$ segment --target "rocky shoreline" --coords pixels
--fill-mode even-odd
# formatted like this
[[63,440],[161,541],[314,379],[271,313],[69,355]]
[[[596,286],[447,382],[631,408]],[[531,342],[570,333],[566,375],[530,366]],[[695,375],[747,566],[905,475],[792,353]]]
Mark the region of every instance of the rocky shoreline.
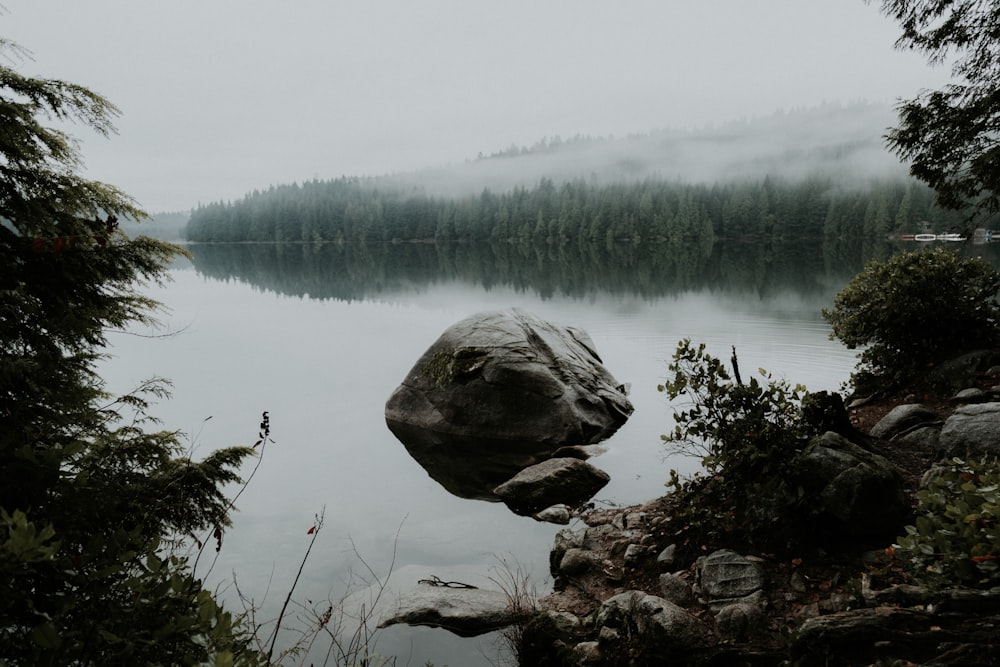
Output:
[[[987,517],[963,509],[951,534],[973,532],[947,566],[973,574],[936,580],[914,566],[920,562],[936,572],[953,543],[938,538],[944,509],[916,516],[918,493],[944,479],[965,494],[977,492],[976,473],[935,467],[944,457],[1000,457],[1000,350],[974,351],[929,370],[923,386],[950,387],[951,393],[856,399],[846,409],[840,395],[823,392],[806,395],[794,409],[787,388],[773,385],[764,393],[740,380],[735,353],[732,362],[741,401],[781,416],[795,413],[795,422],[753,417],[728,424],[723,436],[702,422],[700,437],[724,441],[730,461],[707,467],[706,477],[688,484],[674,478],[675,492],[633,508],[579,509],[608,479],[584,460],[590,446],[612,435],[633,410],[626,389],[609,374],[584,331],[550,324],[518,309],[478,313],[452,326],[426,351],[386,403],[386,425],[433,478],[459,497],[504,501],[513,512],[572,526],[557,532],[549,558],[554,591],[538,601],[522,590],[484,591],[454,582],[423,581],[380,626],[402,623],[443,627],[466,637],[502,628],[521,665],[711,665],[1000,664],[992,632],[1000,626],[1000,590],[961,589],[952,583],[997,584],[994,525],[1000,520],[1000,501],[974,500]],[[683,343],[677,352],[701,374],[712,375],[715,361]],[[720,402],[711,408],[741,414],[745,404]]]
[[[556,590],[539,601],[540,614],[522,622],[521,665],[624,665],[661,664],[667,657],[681,664],[809,665],[814,664],[997,664],[1000,658],[995,631],[1000,628],[1000,590],[929,589],[914,585],[890,544],[856,550],[814,550],[789,557],[748,551],[737,545],[679,545],[670,495],[637,507],[591,511],[582,514],[583,527],[561,530],[549,557]],[[903,476],[911,502],[924,473],[943,455],[975,443],[977,452],[1000,452],[1000,392],[995,388],[974,388],[947,400],[927,396],[856,404],[849,412],[854,426],[866,436],[866,447],[893,462]]]

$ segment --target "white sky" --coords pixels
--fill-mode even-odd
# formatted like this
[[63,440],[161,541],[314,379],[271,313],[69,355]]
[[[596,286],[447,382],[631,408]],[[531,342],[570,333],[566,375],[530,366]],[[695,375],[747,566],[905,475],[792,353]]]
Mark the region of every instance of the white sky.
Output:
[[207,0],[1,0],[0,34],[31,50],[35,60],[15,65],[24,73],[64,79],[93,88],[120,107],[119,134],[108,142],[80,129],[89,176],[121,186],[151,212],[187,209],[200,203],[237,198],[254,188],[315,178],[378,174],[458,162],[513,145],[529,145],[546,136],[616,135],[662,128],[690,128],[829,102],[893,102],[947,81],[947,69],[928,67],[920,55],[893,50],[898,28],[864,0]]

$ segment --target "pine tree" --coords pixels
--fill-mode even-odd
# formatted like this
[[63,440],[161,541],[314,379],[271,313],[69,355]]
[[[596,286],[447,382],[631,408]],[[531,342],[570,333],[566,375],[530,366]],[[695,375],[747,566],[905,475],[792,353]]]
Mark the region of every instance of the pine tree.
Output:
[[[194,577],[183,559],[173,558],[162,548],[170,539],[198,530],[220,529],[228,523],[229,503],[220,491],[223,484],[238,480],[234,469],[251,450],[234,448],[218,451],[199,463],[185,457],[177,433],[148,430],[147,399],[165,394],[164,384],[153,381],[141,392],[115,401],[106,394],[95,369],[110,330],[152,320],[157,304],[139,291],[143,283],[164,281],[166,262],[179,252],[176,247],[144,237],[130,239],[117,228],[119,219],[146,217],[133,200],[115,187],[83,178],[77,141],[46,121],[78,122],[107,137],[118,110],[100,95],[72,83],[24,76],[0,63],[0,412],[0,593],[0,664],[193,664],[217,657],[253,660],[234,638],[234,622]],[[0,54],[10,63],[24,57],[23,49],[0,39]]]

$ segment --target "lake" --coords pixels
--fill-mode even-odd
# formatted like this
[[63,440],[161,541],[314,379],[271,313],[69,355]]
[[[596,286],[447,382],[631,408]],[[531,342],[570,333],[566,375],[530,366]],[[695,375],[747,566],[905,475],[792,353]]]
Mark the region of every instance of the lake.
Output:
[[[600,503],[631,505],[662,495],[671,467],[687,474],[697,469],[697,461],[667,456],[659,437],[672,429],[671,406],[657,390],[679,339],[706,343],[711,353],[726,360],[735,345],[744,377],[758,367],[814,390],[839,390],[854,366],[855,354],[830,339],[819,309],[829,305],[850,274],[818,271],[814,261],[786,264],[818,274],[806,281],[799,272],[786,280],[739,280],[664,284],[660,294],[617,281],[571,290],[550,282],[538,289],[494,272],[489,280],[431,259],[434,271],[402,266],[390,256],[380,270],[367,269],[343,286],[352,266],[370,266],[360,259],[345,265],[302,249],[268,250],[247,247],[193,247],[194,263],[177,263],[167,287],[147,290],[167,307],[161,329],[112,334],[112,357],[101,367],[110,391],[125,392],[152,375],[171,379],[175,396],[153,408],[166,427],[187,432],[196,458],[218,447],[255,442],[262,411],[269,412],[272,438],[258,472],[242,496],[217,561],[210,563],[211,547],[198,565],[198,573],[221,590],[229,608],[239,608],[233,577],[243,593],[264,606],[260,618],[273,618],[292,582],[308,543],[315,515],[325,507],[325,523],[297,586],[295,598],[306,605],[340,598],[353,573],[365,573],[365,563],[384,576],[395,558],[389,587],[394,595],[431,576],[495,589],[504,567],[526,571],[539,594],[549,591],[548,553],[558,527],[513,514],[502,504],[455,498],[430,478],[387,429],[382,415],[385,401],[426,348],[451,324],[477,311],[518,306],[555,323],[587,330],[611,374],[630,385],[635,414],[606,444],[607,452],[590,461],[613,478],[595,499]],[[440,629],[395,627],[378,632],[377,653],[397,657],[397,665],[490,665],[504,649],[497,634],[462,640]]]

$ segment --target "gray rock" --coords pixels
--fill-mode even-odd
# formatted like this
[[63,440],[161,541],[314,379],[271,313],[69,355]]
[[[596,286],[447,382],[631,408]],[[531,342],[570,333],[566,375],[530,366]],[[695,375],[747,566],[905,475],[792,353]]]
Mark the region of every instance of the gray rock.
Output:
[[767,618],[765,612],[765,599],[762,592],[758,592],[739,601],[723,606],[716,614],[716,628],[720,636],[727,640],[746,641],[767,628]]
[[961,406],[946,421],[940,433],[939,446],[950,456],[995,456],[1000,454],[1000,402],[985,403]]
[[601,524],[603,525],[594,526],[586,528],[584,532],[584,545],[588,548],[595,548],[595,547],[619,534],[619,529],[613,524]]
[[677,547],[676,544],[670,544],[659,553],[656,559],[656,561],[660,569],[663,570],[671,568],[675,563]]
[[941,364],[928,374],[928,380],[931,384],[943,387],[949,387],[956,390],[971,386],[978,377],[1000,362],[1000,351],[987,349],[973,351],[947,361]]
[[559,574],[570,576],[580,575],[592,568],[594,564],[594,560],[591,555],[593,553],[588,550],[576,548],[572,548],[567,550],[560,560],[558,568]]
[[588,641],[579,643],[574,646],[572,652],[577,665],[594,665],[601,664],[603,660],[598,641]]
[[893,442],[900,446],[906,445],[910,445],[919,450],[927,449],[925,450],[937,451],[940,447],[939,443],[942,424],[927,426],[918,426],[894,438]]
[[614,647],[620,640],[620,634],[617,629],[606,626],[601,626],[598,632],[598,645]]
[[580,628],[581,622],[578,616],[569,612],[561,611],[549,610],[543,613],[551,620],[557,632],[562,638],[568,638]]
[[571,517],[569,508],[565,505],[554,505],[533,515],[536,520],[543,522],[565,525],[570,522]]
[[385,404],[387,426],[403,441],[421,432],[473,438],[491,448],[527,443],[550,454],[563,445],[591,444],[606,439],[622,425],[634,410],[621,385],[604,367],[588,334],[578,329],[553,325],[523,310],[514,308],[475,314],[448,328],[420,359]]
[[694,595],[691,585],[684,579],[672,573],[665,573],[660,575],[659,580],[659,585],[661,596],[665,599],[679,606],[686,607],[694,602]]
[[558,458],[544,461],[523,470],[509,480],[494,489],[494,493],[514,512],[529,515],[556,504],[564,504],[576,506],[588,500],[609,482],[610,478],[605,472],[582,460],[571,458]]
[[921,404],[903,404],[895,407],[873,426],[870,433],[874,437],[885,439],[891,439],[916,427],[932,424],[940,425],[943,421],[941,416],[932,410]]
[[760,590],[764,584],[764,577],[761,568],[753,561],[731,550],[722,549],[700,559],[698,564],[700,588],[702,594],[710,599],[723,599],[742,598]]
[[584,547],[587,531],[587,527],[574,530],[570,529],[563,529],[558,531],[554,537],[553,544],[549,557],[550,563],[550,572],[555,575],[558,571],[559,565],[566,552],[570,549]]
[[639,562],[649,554],[649,548],[643,545],[633,543],[627,546],[624,553],[624,561],[626,564],[633,565]]
[[382,619],[377,627],[382,628],[397,624],[438,627],[448,630],[460,636],[471,637],[494,631],[510,625],[518,619],[510,606],[507,595],[503,592],[483,589],[452,588],[421,583],[412,591],[402,596],[397,602],[397,608],[392,614]]
[[992,393],[978,388],[968,388],[960,391],[951,398],[951,402],[960,404],[981,403],[988,402],[995,399]]
[[639,640],[661,657],[680,655],[702,648],[709,643],[711,633],[702,622],[679,606],[661,597],[650,595],[640,591],[626,591],[603,602],[596,615],[596,625],[617,628],[626,627],[635,628],[639,636]]
[[831,542],[847,540],[860,542],[890,540],[899,534],[910,510],[904,491],[903,480],[894,466],[884,458],[866,450],[836,434],[829,432],[813,439],[793,463],[794,469],[792,482],[805,494],[804,505],[808,507],[807,516],[818,528],[823,538]]

